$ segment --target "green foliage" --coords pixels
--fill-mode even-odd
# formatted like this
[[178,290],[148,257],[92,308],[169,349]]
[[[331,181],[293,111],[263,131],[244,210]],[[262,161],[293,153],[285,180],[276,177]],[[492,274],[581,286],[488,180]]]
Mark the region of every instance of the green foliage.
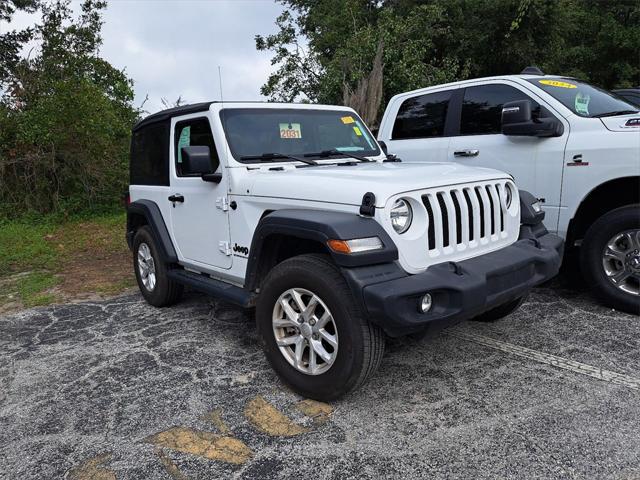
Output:
[[107,4],[99,0],[84,0],[78,19],[73,17],[68,0],[60,0],[42,5],[42,24],[34,27],[29,33],[40,42],[39,52],[31,58],[21,58],[16,62],[3,63],[5,74],[0,77],[0,85],[5,92],[0,105],[0,216],[10,217],[28,212],[60,212],[69,213],[110,208],[117,204],[126,186],[130,129],[139,114],[133,107],[132,80],[97,55],[100,44],[101,12]]
[[288,9],[275,21],[280,31],[266,37],[256,36],[256,49],[275,53],[271,63],[278,67],[261,89],[263,94],[278,100],[306,99],[329,103],[341,103],[345,84],[352,89],[369,74],[377,46],[382,39],[384,47],[383,105],[397,92],[469,78],[521,72],[526,65],[538,65],[546,72],[577,76],[607,88],[640,85],[640,2],[628,0],[607,1],[589,0],[390,0],[383,1],[351,0],[279,0]]

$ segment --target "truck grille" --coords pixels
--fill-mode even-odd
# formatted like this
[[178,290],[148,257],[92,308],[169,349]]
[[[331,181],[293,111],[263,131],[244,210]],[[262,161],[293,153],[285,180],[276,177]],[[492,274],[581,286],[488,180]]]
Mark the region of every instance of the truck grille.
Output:
[[450,188],[446,190],[423,194],[421,198],[428,214],[427,247],[429,252],[442,250],[448,247],[454,247],[476,243],[485,243],[501,237],[505,233],[506,227],[505,217],[507,213],[505,198],[505,189],[504,182],[499,182]]

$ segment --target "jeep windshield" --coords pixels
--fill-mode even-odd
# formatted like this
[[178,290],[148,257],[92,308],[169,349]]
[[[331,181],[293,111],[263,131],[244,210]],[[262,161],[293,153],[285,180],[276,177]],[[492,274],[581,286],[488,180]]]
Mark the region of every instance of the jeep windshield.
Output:
[[338,159],[342,155],[346,158],[356,158],[380,155],[379,147],[360,118],[351,112],[335,110],[292,109],[282,108],[249,108],[245,109],[225,109],[220,112],[220,117],[232,155],[239,161],[247,163],[299,161],[312,158],[322,159],[327,158]]
[[528,79],[529,82],[549,94],[579,116],[593,118],[628,114],[638,112],[638,108],[624,99],[587,83],[575,79],[559,77],[555,78],[544,77]]

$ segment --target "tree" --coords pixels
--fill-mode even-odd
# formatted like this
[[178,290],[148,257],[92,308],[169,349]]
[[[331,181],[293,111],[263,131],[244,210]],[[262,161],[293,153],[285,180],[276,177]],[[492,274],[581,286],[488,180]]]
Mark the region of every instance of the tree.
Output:
[[133,96],[131,80],[99,56],[101,17],[106,2],[99,0],[84,0],[77,20],[73,15],[68,0],[41,5],[42,23],[31,29],[31,36],[40,43],[36,55],[1,64],[6,74],[1,78],[5,93],[0,104],[0,214],[13,215],[28,211],[46,212],[61,211],[68,213],[111,206],[117,203],[126,185],[130,129],[139,114],[132,106]]
[[301,99],[338,104],[349,98],[349,92],[359,91],[371,74],[378,46],[384,44],[382,60],[383,106],[392,95],[407,90],[469,78],[520,72],[526,65],[537,65],[547,72],[578,76],[607,88],[621,87],[640,84],[640,5],[637,1],[625,0],[603,2],[596,0],[342,0],[279,0],[288,9],[277,19],[278,33],[264,37],[256,36],[257,50],[273,52],[272,64],[278,67],[261,89],[262,93],[273,99],[286,100]]

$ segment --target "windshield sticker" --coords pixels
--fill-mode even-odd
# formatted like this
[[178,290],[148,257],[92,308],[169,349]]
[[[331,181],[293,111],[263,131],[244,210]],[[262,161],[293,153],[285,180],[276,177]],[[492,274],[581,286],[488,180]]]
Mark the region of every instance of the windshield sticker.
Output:
[[302,137],[301,132],[301,128],[300,123],[279,123],[280,137],[282,139],[301,139]]
[[545,85],[561,88],[574,89],[578,87],[574,84],[566,82],[553,80],[539,80],[539,83]]
[[583,115],[589,115],[588,107],[590,100],[590,95],[581,93],[583,92],[578,92],[575,98],[575,109],[576,113]]
[[356,135],[358,136],[362,136],[362,133],[359,127],[355,126],[354,125],[353,129]]
[[178,151],[178,156],[177,163],[182,163],[182,148],[190,146],[190,126],[185,126],[181,131],[178,141],[177,149]]
[[343,124],[350,124],[355,122],[355,120],[350,116],[344,116],[346,117],[341,117],[341,120]]

